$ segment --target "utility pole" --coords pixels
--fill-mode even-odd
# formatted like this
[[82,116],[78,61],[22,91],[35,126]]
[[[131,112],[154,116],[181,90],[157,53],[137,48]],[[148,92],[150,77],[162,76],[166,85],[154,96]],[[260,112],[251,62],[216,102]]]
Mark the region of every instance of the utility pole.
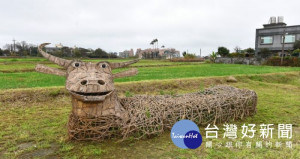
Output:
[[17,40],[13,39],[12,42],[13,40],[13,51],[15,54],[15,41]]
[[285,42],[285,38],[286,32],[285,27],[283,32],[282,39],[283,37],[282,41],[283,39],[282,43],[282,47],[281,60],[281,65],[283,65],[284,49]]

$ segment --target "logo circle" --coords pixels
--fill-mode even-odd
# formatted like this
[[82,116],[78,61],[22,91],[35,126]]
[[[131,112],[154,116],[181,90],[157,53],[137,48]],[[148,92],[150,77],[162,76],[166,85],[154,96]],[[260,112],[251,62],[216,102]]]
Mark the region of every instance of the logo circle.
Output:
[[186,146],[190,149],[195,149],[199,147],[202,143],[202,137],[200,133],[196,131],[192,130],[191,132],[190,130],[187,134],[186,132],[186,136],[193,136],[190,138],[184,138],[184,142]]
[[202,143],[202,137],[201,135],[198,127],[193,121],[189,120],[180,120],[174,124],[171,130],[171,138],[174,144],[178,147],[184,149],[195,149],[199,147]]

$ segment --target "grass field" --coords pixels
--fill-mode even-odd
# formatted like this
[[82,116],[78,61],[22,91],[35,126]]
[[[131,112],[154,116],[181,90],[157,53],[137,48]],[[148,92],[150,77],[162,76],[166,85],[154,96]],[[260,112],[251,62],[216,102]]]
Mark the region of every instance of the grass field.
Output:
[[[277,72],[300,71],[300,67],[281,67],[242,65],[213,64],[209,64],[180,62],[167,62],[160,60],[142,60],[137,63],[131,66],[133,67],[137,67],[139,72],[138,75],[124,78],[116,79],[115,82],[129,82],[136,81],[155,80],[170,79],[193,78],[197,77],[220,76],[234,75],[253,74],[273,73]],[[63,86],[65,82],[65,78],[53,75],[49,75],[41,73],[34,72],[34,68],[37,63],[44,63],[51,67],[59,67],[56,65],[52,64],[47,61],[43,61],[43,59],[37,58],[35,59],[27,59],[25,60],[21,59],[17,59],[17,61],[11,61],[15,59],[5,59],[9,62],[0,61],[0,73],[2,69],[2,73],[0,75],[0,89],[26,88],[39,87],[59,86]],[[109,61],[113,62],[117,62],[124,61],[124,59],[118,59]],[[113,72],[117,72],[127,69],[125,68],[113,70]],[[92,60],[94,61],[100,61],[99,60]]]
[[[174,158],[178,159],[193,158],[300,158],[300,126],[300,67],[280,67],[235,65],[192,63],[178,63],[155,60],[142,60],[132,66],[139,68],[139,74],[131,77],[116,79],[115,84],[120,97],[124,97],[128,94],[147,94],[151,95],[166,94],[178,94],[199,91],[211,86],[219,84],[228,84],[240,88],[255,90],[258,96],[257,115],[237,121],[230,121],[229,124],[236,124],[238,128],[238,140],[223,139],[223,124],[216,125],[220,128],[218,139],[203,139],[203,145],[195,150],[178,149],[170,140],[170,132],[167,131],[159,136],[149,139],[135,140],[129,139],[120,143],[118,139],[108,140],[100,143],[96,142],[76,142],[67,140],[67,129],[66,125],[71,108],[70,96],[64,88],[65,78],[53,75],[38,73],[32,70],[37,63],[42,63],[54,67],[58,67],[42,58],[28,58],[22,59],[6,58],[0,60],[0,158],[128,158]],[[277,138],[277,126],[273,131],[273,139],[260,139],[258,129],[253,139],[241,139],[241,127],[244,123],[249,124],[273,124],[293,124],[293,137],[289,140]],[[236,140],[244,143],[248,141],[252,142],[252,148],[246,148],[244,144],[241,148],[235,147]],[[226,77],[233,74],[237,79],[238,83],[226,83]],[[286,141],[292,141],[294,148],[288,148],[284,145]],[[213,141],[213,148],[205,148],[206,141]],[[255,142],[263,142],[263,148],[255,148]],[[224,147],[226,142],[233,142],[233,148]],[[282,148],[275,147],[275,142],[282,142]],[[269,141],[273,143],[273,147],[266,147],[265,143]],[[201,135],[206,136],[203,125],[200,129]],[[114,59],[109,62],[127,61],[124,59]],[[113,70],[117,72],[128,69],[128,68]],[[88,61],[95,62],[99,59],[88,59]],[[217,143],[223,143],[221,147],[216,146]]]
[[[94,142],[80,142],[68,141],[67,137],[66,126],[68,115],[71,109],[71,103],[68,95],[60,91],[62,87],[20,89],[12,90],[4,90],[0,91],[2,95],[0,111],[1,111],[0,118],[0,158],[38,158],[46,156],[52,158],[120,158],[188,158],[300,158],[300,145],[300,131],[299,124],[300,120],[299,116],[300,110],[300,76],[299,72],[292,73],[277,73],[265,75],[256,75],[236,76],[239,82],[229,84],[237,87],[251,89],[256,91],[258,95],[257,115],[253,116],[240,121],[232,121],[228,123],[236,124],[240,128],[244,123],[263,124],[293,124],[293,137],[289,141],[293,141],[293,148],[285,148],[285,139],[277,139],[277,128],[274,129],[273,139],[266,139],[262,140],[257,133],[253,139],[241,139],[241,129],[238,129],[238,141],[244,142],[248,141],[252,142],[252,148],[243,147],[239,148],[235,147],[234,145],[237,140],[231,140],[222,138],[223,130],[219,130],[219,138],[213,140],[204,138],[202,146],[195,150],[188,150],[180,149],[174,146],[170,138],[170,133],[166,132],[159,136],[150,139],[134,140],[127,140],[121,143],[116,139],[111,140],[100,143]],[[119,88],[124,97],[125,90],[130,90],[134,95],[144,91],[148,94],[161,94],[161,92],[169,93],[173,92],[182,93],[197,91],[206,87],[217,84],[226,84],[225,77],[214,77],[210,78],[181,79],[175,80],[155,81],[132,83],[119,83],[115,85]],[[213,141],[213,143],[220,143],[233,142],[233,148],[220,147],[206,148],[205,145],[206,141]],[[269,147],[255,148],[255,143],[260,141],[264,142],[268,141],[273,142],[273,147]],[[282,148],[276,148],[274,144],[278,141],[283,143]],[[135,84],[140,84],[144,85],[144,90],[139,90]],[[200,127],[200,133],[205,134],[204,127]],[[222,128],[223,124],[218,124],[218,128]]]
[[[39,63],[44,64],[48,66],[57,68],[60,67],[50,62],[44,58],[0,58],[0,72],[8,73],[17,72],[30,72],[34,71],[35,65]],[[139,67],[160,66],[168,66],[189,65],[194,65],[201,64],[198,62],[192,62],[194,63],[186,62],[171,62],[167,60],[142,60],[137,63],[136,63],[130,66],[133,67]],[[117,62],[122,62],[130,60],[128,59],[82,59],[82,61],[89,62],[95,62],[95,63],[100,61]]]

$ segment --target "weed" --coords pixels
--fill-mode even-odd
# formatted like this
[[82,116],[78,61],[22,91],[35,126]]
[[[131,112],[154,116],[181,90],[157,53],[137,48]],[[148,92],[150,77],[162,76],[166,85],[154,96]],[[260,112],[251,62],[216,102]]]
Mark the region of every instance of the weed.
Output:
[[134,94],[129,91],[126,91],[125,94],[126,97],[132,97],[133,95]]
[[163,90],[160,90],[160,95],[164,95],[165,94]]

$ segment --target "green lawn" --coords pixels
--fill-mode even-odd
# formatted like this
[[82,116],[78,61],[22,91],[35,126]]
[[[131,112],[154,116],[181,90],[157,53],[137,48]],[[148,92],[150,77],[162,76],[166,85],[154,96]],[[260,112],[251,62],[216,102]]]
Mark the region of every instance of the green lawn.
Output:
[[[71,104],[70,97],[65,95],[51,96],[37,88],[25,89],[45,97],[39,100],[32,94],[32,97],[24,98],[18,97],[27,91],[22,90],[0,90],[0,94],[6,91],[12,92],[7,96],[16,96],[15,98],[20,100],[7,100],[7,102],[0,103],[0,158],[42,158],[46,157],[51,158],[122,158],[174,158],[178,159],[193,158],[296,158],[300,158],[300,135],[299,137],[300,130],[299,126],[300,120],[299,116],[300,112],[300,76],[299,72],[292,73],[265,75],[242,76],[236,77],[240,82],[230,84],[236,87],[255,90],[258,96],[257,114],[239,121],[232,121],[228,123],[238,125],[238,138],[234,140],[223,138],[223,124],[216,125],[220,128],[218,139],[209,139],[203,138],[203,144],[198,149],[192,150],[178,149],[172,142],[170,138],[170,132],[168,131],[159,136],[150,139],[118,141],[118,139],[113,139],[102,142],[81,142],[69,141],[67,138],[67,129],[66,125],[71,108]],[[249,124],[255,124],[259,127],[259,124],[275,124],[275,128],[273,132],[273,139],[263,139],[259,137],[259,128],[257,128],[254,139],[241,138],[241,127],[244,123]],[[205,87],[210,87],[205,82],[193,83],[190,78],[188,87],[183,87],[174,80],[167,81],[167,90],[155,84],[159,81],[144,82],[145,85],[155,87],[153,94],[158,94],[162,91],[172,91],[168,84],[173,83],[177,83],[176,88],[181,90],[177,93],[182,93],[198,91],[200,83]],[[293,137],[289,140],[277,138],[277,123],[286,124],[293,124]],[[246,148],[244,144],[241,148],[234,147],[237,141],[246,142],[252,142],[252,148]],[[119,83],[118,88],[125,84],[127,89],[130,87],[135,88],[135,84]],[[286,141],[292,141],[294,148],[288,148],[284,145]],[[208,140],[213,142],[213,148],[206,148],[205,144]],[[233,148],[227,148],[224,146],[226,142],[233,142]],[[260,141],[264,142],[262,148],[256,148],[255,144]],[[275,142],[282,142],[282,148],[275,148]],[[266,147],[265,144],[268,140],[273,143],[273,147]],[[46,90],[49,89],[50,93],[59,88],[42,88]],[[205,136],[204,127],[200,127],[201,134]],[[215,146],[216,143],[223,143],[222,147]],[[130,93],[138,93],[134,91]]]
[[[158,66],[154,67],[138,67],[139,74],[135,76],[116,79],[115,82],[129,82],[133,81],[156,80],[169,79],[190,78],[197,77],[220,76],[234,75],[253,74],[259,74],[279,72],[300,71],[300,67],[282,67],[262,66],[244,65],[212,64],[196,64],[192,65],[183,65],[162,67]],[[18,73],[0,73],[0,89],[25,88],[39,87],[58,86],[63,86],[65,82],[65,78],[53,75],[51,75],[35,72],[22,72]],[[117,72],[127,69],[125,68],[113,70],[113,72]]]
[[[44,64],[48,66],[57,68],[60,67],[43,58],[3,58],[1,59],[0,60],[0,72],[8,73],[19,72],[30,72],[34,71],[36,64],[41,63],[39,64]],[[171,62],[167,60],[140,60],[139,62],[131,65],[130,67],[139,67],[160,66],[169,66],[188,65],[193,65],[202,64],[199,62]],[[101,61],[106,61],[114,63],[119,62],[129,61],[131,59],[82,59],[82,61],[89,62],[93,62],[95,63]]]

